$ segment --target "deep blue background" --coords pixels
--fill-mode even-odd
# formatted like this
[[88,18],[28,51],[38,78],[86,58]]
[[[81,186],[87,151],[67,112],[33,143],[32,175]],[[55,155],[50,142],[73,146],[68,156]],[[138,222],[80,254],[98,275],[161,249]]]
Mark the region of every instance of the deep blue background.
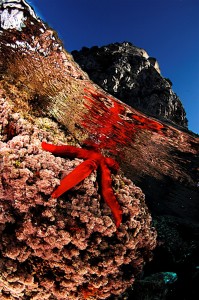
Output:
[[85,46],[89,47],[95,45],[102,46],[110,43],[128,41],[141,48],[144,48],[150,56],[154,57],[158,60],[161,70],[163,76],[169,78],[173,83],[173,89],[180,98],[186,111],[190,130],[199,133],[199,0],[28,0],[29,3],[33,5],[38,15],[57,31],[65,46],[66,50],[71,51],[76,49],[78,50]]

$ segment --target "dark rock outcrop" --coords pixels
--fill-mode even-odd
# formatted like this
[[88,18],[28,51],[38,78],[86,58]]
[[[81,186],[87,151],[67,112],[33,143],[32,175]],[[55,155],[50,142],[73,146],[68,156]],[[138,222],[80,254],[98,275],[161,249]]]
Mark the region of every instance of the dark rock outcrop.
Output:
[[128,42],[122,42],[100,47],[95,46],[91,48],[83,47],[81,51],[73,51],[72,54],[76,62],[80,65],[82,69],[88,73],[91,80],[92,80],[108,92],[129,105],[133,107],[158,118],[171,121],[176,124],[187,128],[187,124],[188,124],[185,111],[179,98],[172,90],[172,84],[170,80],[162,77],[158,63],[156,59],[149,56],[145,50],[137,47]]

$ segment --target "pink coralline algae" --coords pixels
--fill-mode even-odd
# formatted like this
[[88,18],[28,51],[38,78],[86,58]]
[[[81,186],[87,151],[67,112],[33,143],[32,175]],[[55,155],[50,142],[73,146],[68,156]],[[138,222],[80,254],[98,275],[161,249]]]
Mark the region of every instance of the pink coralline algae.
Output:
[[123,220],[117,229],[110,208],[101,198],[98,183],[97,174],[95,170],[84,180],[71,190],[56,199],[51,198],[52,192],[59,186],[60,180],[78,166],[83,160],[56,156],[42,149],[41,142],[54,143],[61,145],[72,143],[73,139],[70,135],[66,136],[56,123],[46,118],[25,118],[22,114],[14,112],[11,101],[2,96],[0,100],[0,228],[1,235],[0,252],[0,299],[21,300],[29,299],[33,300],[96,299],[108,299],[111,295],[115,300],[133,283],[136,276],[142,270],[143,266],[151,257],[151,253],[156,244],[156,233],[151,224],[151,217],[145,204],[143,192],[129,180],[119,175],[112,176],[114,192],[121,207]]

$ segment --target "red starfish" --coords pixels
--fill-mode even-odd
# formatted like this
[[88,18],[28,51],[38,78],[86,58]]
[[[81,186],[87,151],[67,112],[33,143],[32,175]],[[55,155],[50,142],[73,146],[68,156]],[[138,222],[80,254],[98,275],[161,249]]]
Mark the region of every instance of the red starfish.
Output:
[[119,166],[115,160],[109,157],[104,157],[101,153],[94,150],[89,150],[67,145],[59,146],[42,142],[42,148],[56,155],[65,156],[72,158],[78,157],[86,160],[83,162],[70,173],[61,180],[60,184],[56,190],[55,189],[51,196],[54,198],[57,198],[70,189],[82,181],[91,174],[92,171],[95,170],[100,169],[101,179],[101,192],[103,198],[110,208],[112,212],[115,222],[117,229],[122,221],[122,210],[114,194],[112,187],[111,173],[110,170],[114,171],[118,171]]

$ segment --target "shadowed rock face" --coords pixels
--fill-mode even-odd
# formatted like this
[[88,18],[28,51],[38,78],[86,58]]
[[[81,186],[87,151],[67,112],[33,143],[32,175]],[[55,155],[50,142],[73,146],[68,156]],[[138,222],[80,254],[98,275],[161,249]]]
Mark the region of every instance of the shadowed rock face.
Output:
[[[146,196],[146,202],[153,217],[153,221],[158,233],[158,243],[153,262],[146,265],[144,278],[138,281],[132,298],[140,300],[139,290],[142,285],[142,299],[148,299],[149,281],[153,286],[150,296],[152,300],[159,295],[159,299],[183,299],[192,300],[197,292],[198,264],[198,176],[198,138],[189,132],[156,120],[139,112],[106,93],[90,80],[64,49],[55,32],[34,15],[24,1],[0,1],[0,12],[4,14],[0,37],[0,85],[1,91],[0,148],[1,152],[0,161],[1,239],[1,261],[2,275],[0,285],[1,298],[5,300],[11,293],[13,298],[26,300],[32,292],[35,298],[55,300],[65,298],[72,299],[83,296],[87,299],[98,296],[102,299],[108,298],[119,299],[118,293],[124,291],[133,280],[133,274],[142,269],[143,259],[147,261],[155,244],[155,236],[142,192],[136,187],[141,187]],[[54,202],[49,196],[64,173],[77,164],[77,160],[71,161],[42,151],[40,143],[43,139],[56,144],[68,144],[99,147],[103,154],[113,156],[120,164],[122,173],[115,180],[115,188],[125,208],[126,213],[120,234],[121,242],[116,241],[115,228],[111,218],[111,213],[104,204],[98,201],[100,196],[97,187],[96,174],[68,194]],[[165,278],[165,272],[174,272],[175,281],[170,291]],[[117,278],[111,279],[106,289],[107,272],[111,269]],[[90,251],[95,259],[90,260],[83,246]],[[123,262],[122,273],[115,271]],[[129,229],[129,218],[136,231]],[[75,286],[70,281],[74,274]],[[128,259],[132,259],[133,264],[127,263]],[[14,9],[21,12],[9,13]],[[80,261],[85,261],[86,265],[82,266]],[[85,285],[79,285],[84,278]],[[90,270],[94,273],[91,281]],[[67,272],[68,278],[62,278]],[[13,16],[20,17],[13,21]],[[100,265],[104,259],[106,264]],[[53,295],[46,293],[51,290]],[[159,75],[157,65],[155,70]],[[100,272],[104,272],[103,279]],[[142,56],[147,57],[144,51]],[[47,252],[48,259],[44,258]],[[138,186],[134,186],[131,180]]]
[[122,43],[116,43],[101,47],[95,46],[91,48],[83,47],[81,51],[73,51],[72,54],[76,62],[81,66],[83,70],[87,72],[92,80],[108,92],[131,106],[144,112],[162,119],[171,121],[174,123],[187,128],[187,123],[186,114],[181,102],[177,95],[172,90],[172,84],[170,80],[162,77],[158,63],[156,59],[149,56],[146,51],[135,46],[128,42],[124,42]]

